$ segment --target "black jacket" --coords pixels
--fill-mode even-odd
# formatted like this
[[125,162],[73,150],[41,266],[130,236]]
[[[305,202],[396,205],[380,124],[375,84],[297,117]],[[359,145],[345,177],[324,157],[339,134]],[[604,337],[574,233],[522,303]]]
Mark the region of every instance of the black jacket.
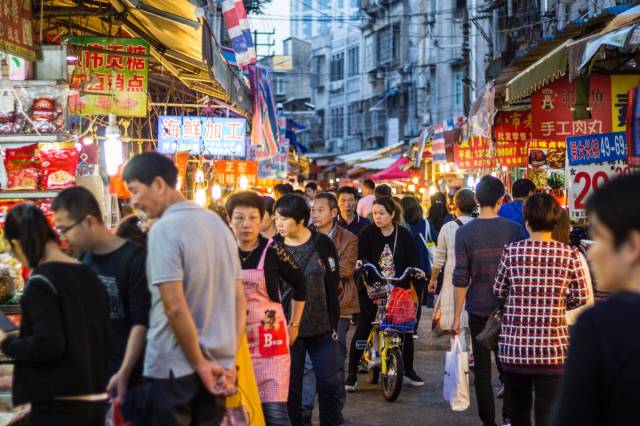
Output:
[[[109,352],[109,338],[110,328],[107,292],[97,277],[86,265],[52,262],[37,267],[33,270],[32,277],[28,282],[21,302],[22,316],[19,337],[7,337],[0,346],[5,354],[15,359],[15,367],[13,379],[13,399],[15,404],[46,401],[56,397],[85,395],[105,393],[107,383],[107,356]],[[49,282],[40,278],[33,278],[38,275],[46,277]]]
[[[315,249],[323,263],[326,269],[325,282],[325,288],[327,299],[328,314],[330,323],[333,330],[336,332],[340,315],[338,295],[338,288],[340,280],[339,273],[337,252],[334,244],[329,237],[316,231],[311,229],[312,234],[311,238],[316,240]],[[284,238],[279,235],[273,238],[277,241],[284,243]]]

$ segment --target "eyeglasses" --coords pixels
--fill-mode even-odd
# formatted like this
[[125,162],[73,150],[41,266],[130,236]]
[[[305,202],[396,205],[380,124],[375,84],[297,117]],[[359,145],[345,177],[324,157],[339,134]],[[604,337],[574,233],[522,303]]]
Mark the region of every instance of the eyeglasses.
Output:
[[63,226],[55,227],[54,230],[60,235],[64,235],[66,234],[72,229],[81,223],[86,219],[86,216],[71,225],[67,226]]

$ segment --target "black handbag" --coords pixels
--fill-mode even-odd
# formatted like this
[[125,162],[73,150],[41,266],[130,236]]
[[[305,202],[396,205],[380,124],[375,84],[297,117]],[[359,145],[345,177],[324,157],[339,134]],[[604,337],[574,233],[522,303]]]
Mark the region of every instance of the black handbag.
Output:
[[493,311],[489,317],[482,331],[476,336],[476,340],[485,347],[490,350],[496,350],[498,346],[498,337],[499,337],[504,307],[500,306]]

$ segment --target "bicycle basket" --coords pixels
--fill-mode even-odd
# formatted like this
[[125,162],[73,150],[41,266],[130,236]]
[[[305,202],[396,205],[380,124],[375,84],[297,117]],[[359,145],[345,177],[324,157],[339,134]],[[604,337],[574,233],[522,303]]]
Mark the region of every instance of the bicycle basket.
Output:
[[381,325],[382,328],[392,328],[399,331],[410,332],[414,331],[417,319],[417,306],[413,299],[413,295],[411,289],[403,289],[395,286],[392,291],[387,304],[385,315]]

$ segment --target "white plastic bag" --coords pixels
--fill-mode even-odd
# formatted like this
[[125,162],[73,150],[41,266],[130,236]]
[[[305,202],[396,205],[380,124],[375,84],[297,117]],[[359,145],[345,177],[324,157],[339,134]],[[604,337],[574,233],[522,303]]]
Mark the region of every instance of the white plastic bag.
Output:
[[468,353],[464,349],[461,340],[464,337],[456,335],[453,339],[450,351],[446,353],[443,393],[444,399],[449,402],[450,406],[453,411],[464,411],[470,406],[469,379]]

